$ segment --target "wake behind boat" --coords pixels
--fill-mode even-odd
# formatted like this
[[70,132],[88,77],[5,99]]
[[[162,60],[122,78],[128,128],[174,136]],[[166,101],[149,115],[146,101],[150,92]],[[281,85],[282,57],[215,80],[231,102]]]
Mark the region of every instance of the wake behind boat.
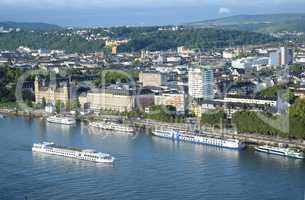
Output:
[[255,147],[255,150],[261,152],[276,155],[287,157],[299,159],[305,159],[304,153],[302,151],[290,148],[274,147],[266,145],[262,146]]
[[35,152],[45,153],[48,154],[61,156],[83,160],[95,162],[104,163],[112,163],[116,159],[115,158],[108,154],[97,152],[94,150],[82,150],[78,148],[73,147],[69,147],[53,144],[55,143],[44,142],[43,143],[33,144],[32,151]]
[[166,138],[178,141],[185,141],[200,144],[210,145],[220,147],[234,149],[243,149],[246,147],[245,143],[235,139],[225,139],[203,135],[199,135],[182,133],[179,132],[174,130],[155,130],[154,132],[153,130],[153,135],[164,138]]
[[68,125],[72,125],[76,124],[76,122],[75,118],[71,117],[61,116],[51,116],[46,119],[48,121],[46,122],[53,123]]

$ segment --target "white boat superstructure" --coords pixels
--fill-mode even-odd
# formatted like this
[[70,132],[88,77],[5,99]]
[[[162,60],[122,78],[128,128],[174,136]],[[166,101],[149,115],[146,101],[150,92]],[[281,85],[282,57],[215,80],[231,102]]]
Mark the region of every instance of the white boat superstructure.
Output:
[[116,159],[115,158],[108,154],[97,152],[94,150],[82,150],[78,148],[62,146],[47,142],[42,142],[44,143],[33,144],[32,151],[35,152],[39,152],[48,154],[61,156],[83,160],[95,162],[104,163],[112,163]]
[[196,143],[201,144],[209,145],[226,148],[235,149],[242,149],[246,147],[245,143],[235,139],[225,139],[203,135],[193,134],[180,133],[179,131],[171,130],[155,130],[154,132],[153,130],[153,135],[160,137],[166,138],[178,141],[184,141]]
[[261,146],[255,147],[255,150],[261,152],[277,155],[284,156],[284,157],[288,157],[300,159],[304,159],[305,157],[303,152],[299,150],[288,148],[276,147],[265,145],[263,146]]
[[75,118],[71,117],[59,116],[51,116],[47,118],[47,122],[52,123],[62,124],[67,125],[72,125],[76,124],[76,122]]
[[126,132],[130,133],[134,132],[134,128],[130,126],[123,124],[121,124],[113,122],[103,121],[99,121],[101,122],[91,122],[90,121],[89,126],[101,129],[113,131]]

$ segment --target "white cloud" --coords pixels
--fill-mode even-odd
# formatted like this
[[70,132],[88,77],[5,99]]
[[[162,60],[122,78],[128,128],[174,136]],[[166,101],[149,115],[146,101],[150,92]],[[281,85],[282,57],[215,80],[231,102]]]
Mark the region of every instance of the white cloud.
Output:
[[228,8],[226,8],[222,7],[221,9],[220,7],[218,13],[221,14],[227,14],[231,13],[231,10]]

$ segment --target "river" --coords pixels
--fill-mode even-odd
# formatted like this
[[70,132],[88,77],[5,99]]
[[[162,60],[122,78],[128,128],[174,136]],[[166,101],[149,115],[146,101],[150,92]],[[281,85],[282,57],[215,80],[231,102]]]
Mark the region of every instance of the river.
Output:
[[[230,200],[234,199],[251,200],[263,200],[268,199],[281,200],[303,200],[305,184],[305,161],[286,158],[255,152],[251,149],[239,151],[186,143],[179,143],[165,139],[155,137],[143,131],[132,136],[124,134],[112,133],[112,134],[88,128],[85,124],[81,123],[73,127],[46,123],[44,120],[36,119],[29,120],[19,117],[8,117],[0,120],[0,200],[29,199],[59,199],[133,199],[145,200],[156,199],[165,199],[186,200],[190,199],[219,200]],[[74,146],[86,149],[93,149],[113,155],[117,159],[113,165],[95,163],[48,155],[44,155],[31,152],[32,143],[47,141],[65,145]]]

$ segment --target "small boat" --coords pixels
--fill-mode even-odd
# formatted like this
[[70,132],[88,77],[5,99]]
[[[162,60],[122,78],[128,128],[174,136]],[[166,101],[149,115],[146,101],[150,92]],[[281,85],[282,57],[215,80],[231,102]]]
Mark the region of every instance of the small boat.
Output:
[[275,147],[266,145],[262,146],[255,147],[255,149],[256,151],[270,154],[282,156],[287,157],[299,159],[304,159],[305,157],[303,152],[299,150],[290,148]]
[[97,152],[94,150],[82,150],[78,148],[72,147],[63,146],[48,142],[45,142],[41,143],[33,144],[32,151],[35,152],[44,153],[48,154],[55,155],[83,160],[101,163],[113,163],[115,159],[115,158],[110,155],[105,153]]

